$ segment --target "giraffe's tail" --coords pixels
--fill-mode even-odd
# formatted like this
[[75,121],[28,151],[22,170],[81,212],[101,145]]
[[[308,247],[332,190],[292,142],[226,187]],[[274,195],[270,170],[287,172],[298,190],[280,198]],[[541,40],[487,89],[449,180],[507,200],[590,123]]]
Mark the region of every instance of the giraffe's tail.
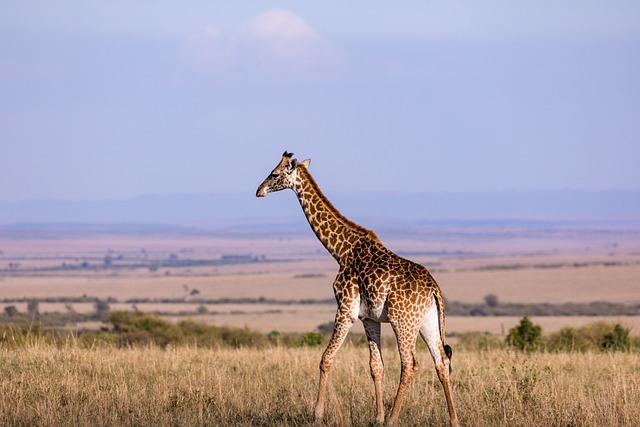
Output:
[[446,344],[444,346],[444,351],[446,355],[449,359],[449,373],[453,372],[452,371],[452,366],[451,362],[452,354],[452,347]]
[[436,295],[434,299],[435,299],[438,311],[440,334],[445,354],[449,360],[449,371],[451,374],[452,368],[451,360],[452,356],[452,347],[446,344],[445,331],[445,319],[444,302],[441,295]]

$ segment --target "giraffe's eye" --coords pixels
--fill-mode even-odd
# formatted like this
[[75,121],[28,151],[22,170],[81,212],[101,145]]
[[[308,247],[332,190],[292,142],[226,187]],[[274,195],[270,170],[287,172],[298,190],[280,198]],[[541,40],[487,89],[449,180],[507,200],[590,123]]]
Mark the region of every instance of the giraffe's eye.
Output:
[[277,173],[271,173],[268,178],[273,179],[275,179],[279,177],[281,175]]

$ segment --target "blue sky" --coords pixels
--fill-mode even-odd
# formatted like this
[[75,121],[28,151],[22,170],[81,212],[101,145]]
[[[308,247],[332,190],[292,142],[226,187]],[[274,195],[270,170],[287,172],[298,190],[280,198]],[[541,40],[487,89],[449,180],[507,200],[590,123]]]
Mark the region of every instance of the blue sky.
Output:
[[428,192],[577,189],[581,190],[640,189],[640,3],[633,1],[304,2],[130,1],[4,1],[0,2],[0,202],[45,198],[76,200],[122,199],[145,194],[229,192],[253,192],[286,149],[312,161],[312,172],[326,191],[372,192],[379,191]]

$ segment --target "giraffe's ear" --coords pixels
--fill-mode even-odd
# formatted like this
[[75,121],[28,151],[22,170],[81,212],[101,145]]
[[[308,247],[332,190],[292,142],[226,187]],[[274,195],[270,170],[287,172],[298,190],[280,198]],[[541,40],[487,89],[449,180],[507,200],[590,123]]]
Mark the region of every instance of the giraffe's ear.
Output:
[[299,163],[307,168],[309,167],[311,163],[311,159],[307,159],[302,161]]
[[290,172],[292,172],[296,168],[298,164],[298,160],[296,159],[292,159],[288,165],[287,164],[286,169]]

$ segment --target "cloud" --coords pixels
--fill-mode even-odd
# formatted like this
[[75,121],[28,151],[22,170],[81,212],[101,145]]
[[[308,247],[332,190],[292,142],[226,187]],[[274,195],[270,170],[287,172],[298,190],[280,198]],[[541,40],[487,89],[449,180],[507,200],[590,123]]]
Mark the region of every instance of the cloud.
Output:
[[223,69],[229,68],[234,64],[235,60],[234,56],[235,44],[233,40],[226,36],[215,26],[207,26],[204,30],[197,34],[190,35],[185,41],[183,47],[183,53],[186,59],[195,67],[202,70]]
[[301,18],[288,10],[277,9],[265,12],[250,19],[235,31],[225,33],[215,26],[210,26],[186,39],[183,46],[183,53],[188,62],[197,68],[204,71],[246,73],[268,76],[281,76],[289,78],[295,76],[304,78],[334,75],[344,68],[348,60],[346,52],[318,33]]
[[268,11],[251,19],[245,27],[244,31],[257,39],[261,39],[269,41],[283,41],[287,40],[296,41],[309,41],[314,42],[321,38],[314,30],[299,17],[287,10],[278,9]]

